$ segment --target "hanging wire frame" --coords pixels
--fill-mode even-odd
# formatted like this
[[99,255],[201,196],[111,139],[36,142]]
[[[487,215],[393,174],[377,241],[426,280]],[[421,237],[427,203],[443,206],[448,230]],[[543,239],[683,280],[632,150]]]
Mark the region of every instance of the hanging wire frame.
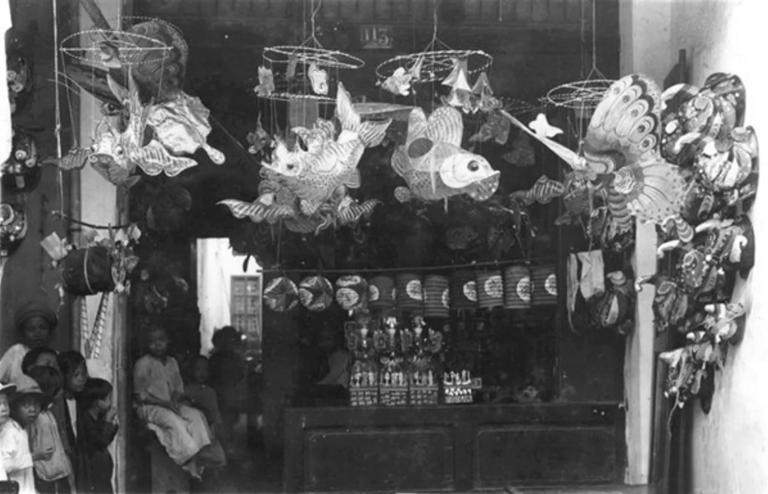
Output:
[[142,55],[149,53],[157,53],[163,58],[171,51],[172,47],[157,39],[140,34],[117,30],[94,29],[82,31],[69,35],[61,41],[60,52],[70,61],[106,69],[110,68],[110,61],[104,58],[113,56],[117,58],[115,62],[122,66],[134,66],[148,62]]
[[379,82],[388,78],[399,68],[409,68],[420,61],[423,65],[419,74],[411,80],[411,84],[424,83],[432,83],[445,79],[453,69],[457,59],[467,61],[467,75],[473,75],[488,69],[493,64],[493,57],[489,54],[482,50],[457,50],[453,49],[439,39],[437,34],[438,30],[437,1],[435,0],[433,11],[433,31],[431,41],[421,52],[395,56],[379,64],[375,70]]
[[[317,4],[312,0],[312,9],[310,21],[310,36],[298,45],[279,45],[267,47],[263,50],[262,57],[265,67],[272,71],[275,89],[272,93],[261,97],[273,101],[312,100],[326,104],[335,104],[335,85],[330,82],[338,82],[341,70],[356,70],[364,67],[365,63],[362,59],[342,51],[325,49],[316,36],[316,18],[322,4],[319,0]],[[309,66],[314,66],[318,69],[326,71],[328,79],[328,94],[316,94],[307,83]],[[291,70],[295,72],[289,77]]]
[[511,115],[518,117],[532,115],[543,110],[547,104],[540,101],[536,105],[524,100],[513,98],[502,98],[503,109]]
[[597,67],[596,52],[596,0],[592,0],[592,62],[590,71],[585,79],[561,84],[549,90],[543,100],[550,105],[576,110],[580,116],[586,116],[597,107],[606,91],[615,81],[606,77]]

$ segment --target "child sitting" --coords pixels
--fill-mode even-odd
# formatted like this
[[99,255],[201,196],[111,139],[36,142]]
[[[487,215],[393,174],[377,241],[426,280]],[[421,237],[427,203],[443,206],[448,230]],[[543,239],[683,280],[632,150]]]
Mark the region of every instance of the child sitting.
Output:
[[151,327],[148,334],[148,353],[140,358],[134,365],[134,397],[138,415],[156,435],[159,441],[173,461],[189,472],[195,478],[200,479],[206,459],[202,449],[211,444],[211,433],[205,418],[200,410],[183,404],[184,388],[178,365],[175,359],[168,355],[168,338],[165,329],[161,327]]
[[[30,445],[33,454],[35,485],[38,493],[69,493],[73,484],[73,471],[71,463],[65,451],[55,417],[52,411],[52,406],[43,406],[36,420],[28,429]],[[45,397],[46,403],[52,403],[57,399],[61,399],[63,378],[57,369],[47,366],[34,366],[28,369],[27,374],[36,381]]]
[[89,378],[86,382],[83,390],[78,397],[79,414],[78,431],[78,470],[77,475],[78,493],[113,493],[111,479],[114,466],[112,458],[107,448],[114,438],[118,429],[116,410],[112,406],[112,386],[108,381],[96,378]]
[[18,494],[35,494],[33,467],[33,461],[29,449],[27,432],[10,416],[10,396],[17,387],[13,384],[0,384],[0,481],[8,481],[17,482],[19,489]]

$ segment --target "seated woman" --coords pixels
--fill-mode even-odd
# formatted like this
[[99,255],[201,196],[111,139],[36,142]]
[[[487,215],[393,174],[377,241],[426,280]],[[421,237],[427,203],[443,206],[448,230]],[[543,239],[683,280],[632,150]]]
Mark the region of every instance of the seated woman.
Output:
[[200,478],[205,467],[221,465],[224,460],[221,456],[209,447],[212,442],[212,434],[204,415],[201,411],[185,404],[184,387],[178,364],[174,358],[168,355],[168,338],[165,328],[155,326],[150,329],[148,335],[148,352],[134,364],[134,398],[139,418],[154,432],[171,459],[187,471],[195,478]]

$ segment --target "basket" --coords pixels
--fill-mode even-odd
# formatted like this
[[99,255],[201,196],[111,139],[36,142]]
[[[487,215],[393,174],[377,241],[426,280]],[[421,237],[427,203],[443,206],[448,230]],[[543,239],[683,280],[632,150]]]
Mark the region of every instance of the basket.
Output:
[[534,267],[532,270],[532,276],[533,292],[531,298],[531,305],[535,306],[550,305],[555,305],[557,302],[557,278],[555,264]]
[[112,258],[108,249],[103,246],[95,246],[82,249],[76,249],[69,253],[62,261],[62,273],[64,289],[69,293],[75,295],[91,295],[101,292],[108,292],[115,289],[115,284],[112,273]]
[[428,317],[445,318],[449,318],[450,302],[449,278],[439,275],[427,275],[424,279],[424,316]]
[[350,399],[350,405],[354,407],[370,407],[377,406],[379,403],[378,388],[374,386],[372,387],[368,386],[364,387],[350,387],[349,391]]
[[475,272],[468,270],[454,272],[450,281],[450,300],[452,309],[475,309],[477,306],[477,293],[476,289]]
[[511,266],[506,269],[504,274],[505,292],[504,307],[507,309],[527,309],[531,307],[531,274],[529,268],[522,266]]
[[489,309],[495,307],[499,307],[503,306],[504,300],[504,286],[502,278],[502,274],[500,270],[490,270],[481,272],[477,274],[477,282],[476,286],[478,302],[478,307]]

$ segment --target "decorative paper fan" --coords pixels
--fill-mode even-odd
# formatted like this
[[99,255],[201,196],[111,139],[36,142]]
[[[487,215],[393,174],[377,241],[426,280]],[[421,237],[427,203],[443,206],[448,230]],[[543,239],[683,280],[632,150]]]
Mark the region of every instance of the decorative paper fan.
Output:
[[331,304],[334,298],[334,291],[333,286],[329,280],[322,276],[311,276],[303,279],[299,285],[299,296],[301,304],[310,311],[316,312],[326,310]]

